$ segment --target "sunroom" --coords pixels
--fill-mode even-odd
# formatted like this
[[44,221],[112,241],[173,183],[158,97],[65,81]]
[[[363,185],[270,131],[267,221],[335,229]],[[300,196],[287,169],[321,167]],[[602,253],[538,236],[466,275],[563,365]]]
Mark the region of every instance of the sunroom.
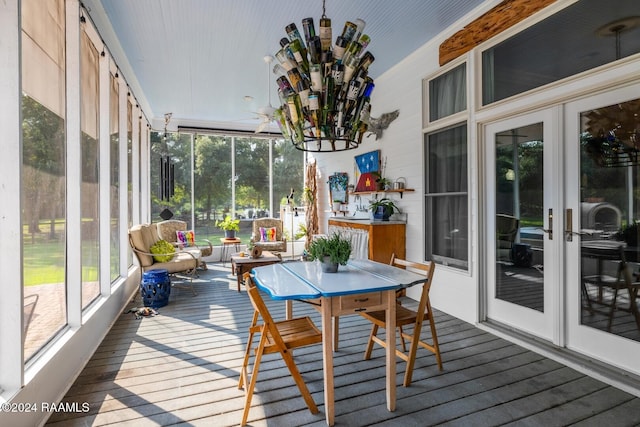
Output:
[[[281,266],[299,263],[312,239],[337,232],[350,238],[353,259],[388,263],[392,256],[437,266],[429,295],[445,340],[468,328],[524,348],[602,382],[625,396],[616,405],[633,405],[640,393],[640,372],[635,355],[640,354],[640,264],[637,223],[640,219],[640,134],[640,12],[634,1],[565,0],[532,2],[512,0],[296,2],[292,0],[230,2],[21,0],[9,0],[0,7],[1,122],[8,136],[0,166],[4,173],[0,193],[5,205],[0,226],[0,266],[5,282],[0,300],[0,424],[25,425],[68,422],[70,418],[42,409],[42,402],[67,402],[106,341],[128,339],[116,333],[125,324],[161,324],[165,310],[180,329],[188,306],[203,317],[195,324],[215,329],[237,315],[242,331],[222,339],[243,341],[247,337],[249,300],[236,275],[231,253],[247,253],[253,245],[255,221],[268,217],[280,221],[286,249],[277,253]],[[371,41],[348,55],[359,60],[369,51],[376,59],[357,69],[370,89],[364,102],[364,89],[343,105],[318,117],[349,125],[320,129],[305,103],[306,121],[295,122],[295,105],[279,93],[285,76],[297,95],[311,79],[311,67],[298,87],[288,69],[300,59],[281,56],[287,26],[294,21],[305,39],[309,16],[315,19],[314,35],[331,19],[334,33],[321,64],[341,63],[326,55],[338,49],[345,20]],[[130,247],[128,230],[138,224],[155,224],[168,219],[183,221],[198,241],[210,241],[213,249],[203,256],[194,280],[195,297],[178,288],[159,317],[138,319],[124,313],[138,303],[143,272]],[[345,316],[335,360],[354,365],[357,372],[385,368],[382,349],[374,368],[351,360],[366,340],[366,326]],[[430,354],[422,355],[414,374],[423,384],[440,375]],[[417,394],[407,404],[411,414],[397,420],[416,423],[430,419]],[[383,199],[391,200],[397,209],[390,221],[379,221],[370,207]],[[336,397],[336,422],[375,423],[343,409],[349,404]],[[320,381],[311,387],[316,403],[323,403],[322,358],[310,357]],[[292,418],[270,407],[267,391],[264,414],[253,421],[268,424],[271,413],[290,425]],[[227,217],[238,222],[238,236],[228,241],[219,223]],[[370,391],[383,409],[385,400],[383,371]],[[175,418],[155,418],[157,425],[196,422],[175,412]],[[93,417],[75,422],[100,424],[100,403],[89,404]],[[306,423],[322,422],[325,414],[311,416],[299,396]],[[415,286],[407,290],[408,305],[417,304],[421,293]],[[227,382],[237,381],[239,365],[233,362]],[[295,307],[323,324],[315,309]],[[190,354],[189,343],[168,351]],[[348,113],[364,105],[371,116]],[[309,132],[299,140],[297,122]],[[281,312],[277,301],[267,301],[276,314]],[[330,66],[322,71],[336,85]],[[402,406],[402,387],[398,385],[398,405]],[[213,307],[222,298],[222,315]],[[173,413],[169,406],[153,413]],[[398,383],[404,369],[398,361]],[[434,417],[428,424],[449,421]],[[204,289],[214,282],[222,289]]]

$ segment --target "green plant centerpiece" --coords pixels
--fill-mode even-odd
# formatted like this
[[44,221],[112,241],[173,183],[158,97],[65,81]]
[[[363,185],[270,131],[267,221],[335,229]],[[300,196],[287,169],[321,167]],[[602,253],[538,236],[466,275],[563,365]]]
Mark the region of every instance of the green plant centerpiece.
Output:
[[400,212],[400,210],[391,199],[387,198],[380,198],[382,199],[377,199],[371,202],[369,208],[372,212],[375,220],[389,221],[390,216],[395,212]]
[[311,242],[307,251],[307,260],[312,261],[317,260],[321,261],[323,271],[328,273],[337,272],[339,265],[346,265],[351,253],[351,243],[350,239],[341,236],[335,232],[331,237],[322,237],[315,239]]
[[216,221],[216,226],[225,231],[225,238],[235,238],[235,233],[240,230],[239,226],[240,220],[238,219],[234,219],[229,215],[227,215],[224,220],[220,220]]

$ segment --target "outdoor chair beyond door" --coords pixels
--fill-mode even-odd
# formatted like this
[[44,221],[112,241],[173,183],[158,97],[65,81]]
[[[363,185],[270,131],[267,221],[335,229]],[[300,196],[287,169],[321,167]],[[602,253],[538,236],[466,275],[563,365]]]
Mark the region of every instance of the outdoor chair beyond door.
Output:
[[[399,303],[396,308],[396,325],[399,329],[403,350],[396,349],[396,355],[407,362],[403,385],[407,388],[410,384],[418,346],[422,347],[434,353],[439,369],[442,370],[442,363],[433,314],[429,298],[429,293],[435,266],[433,262],[426,264],[411,262],[396,258],[394,253],[391,260],[391,265],[401,268],[407,268],[417,273],[424,274],[425,276],[417,311],[406,308]],[[370,312],[361,312],[360,315],[373,323],[364,357],[365,361],[370,358],[374,342],[386,348],[386,341],[376,336],[380,327],[386,329],[385,310]],[[432,343],[430,344],[420,339],[422,327],[424,321],[429,321]],[[413,325],[413,332],[407,333],[402,327]],[[406,352],[405,339],[410,341],[409,353]]]
[[519,219],[513,216],[504,214],[496,214],[496,232],[497,254],[497,259],[504,261],[513,261],[513,254],[512,252],[514,244],[516,240],[519,228]]
[[[588,267],[595,268],[594,274],[582,275],[582,288],[583,308],[592,315],[601,314],[607,316],[607,322],[606,331],[611,332],[617,310],[628,312],[633,316],[637,327],[640,331],[640,315],[636,301],[640,284],[632,270],[632,264],[627,262],[625,255],[625,248],[623,242],[606,240],[589,240],[582,242],[583,273]],[[623,308],[618,300],[624,290],[628,291],[629,301],[628,308]],[[596,290],[595,295],[592,295],[592,289]]]
[[[254,314],[249,330],[249,335],[241,371],[238,388],[241,389],[245,387],[246,400],[241,423],[242,427],[246,424],[253,394],[257,380],[260,364],[263,354],[267,354],[279,352],[287,366],[303,397],[312,414],[316,414],[318,409],[293,359],[292,349],[322,343],[322,334],[309,317],[304,317],[275,322],[265,304],[249,273],[245,273],[243,277],[247,292],[254,309]],[[259,344],[255,349],[255,357],[253,368],[249,373],[249,360],[251,356],[254,334],[260,334]],[[262,318],[263,323],[258,323],[259,317]]]

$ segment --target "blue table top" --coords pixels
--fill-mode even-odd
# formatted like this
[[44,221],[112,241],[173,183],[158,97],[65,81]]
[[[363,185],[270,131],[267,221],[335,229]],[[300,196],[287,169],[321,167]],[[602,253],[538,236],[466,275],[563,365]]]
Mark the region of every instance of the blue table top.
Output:
[[252,270],[256,284],[260,289],[268,293],[275,300],[300,299],[308,299],[322,297],[329,297],[399,289],[411,286],[424,281],[424,276],[413,272],[368,260],[350,260],[346,266],[340,266],[337,273],[323,273],[320,262],[289,262],[258,267]]

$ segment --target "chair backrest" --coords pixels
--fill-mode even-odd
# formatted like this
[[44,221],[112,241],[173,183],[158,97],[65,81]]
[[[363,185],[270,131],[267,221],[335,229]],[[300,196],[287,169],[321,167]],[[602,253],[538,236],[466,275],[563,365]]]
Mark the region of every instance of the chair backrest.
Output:
[[260,237],[261,235],[260,231],[260,227],[266,228],[270,228],[275,227],[276,231],[275,240],[278,241],[284,240],[282,239],[283,233],[283,223],[281,219],[271,218],[261,218],[253,220],[253,238],[255,242],[260,241]]
[[156,225],[159,238],[173,244],[178,242],[176,231],[187,231],[187,222],[180,220],[169,219],[171,220],[167,220],[159,222]]
[[159,240],[155,224],[140,224],[138,225],[134,225],[129,231],[129,242],[131,247],[136,250],[133,251],[138,260],[141,267],[148,267],[154,263],[153,256],[144,254],[150,252],[150,247]]
[[421,320],[426,308],[430,311],[431,309],[429,302],[428,296],[430,289],[435,268],[435,264],[432,260],[427,264],[408,261],[401,259],[395,257],[393,253],[390,264],[394,266],[404,268],[414,272],[425,276],[425,280],[423,284],[422,290],[417,312],[418,312]]
[[285,348],[285,344],[266,305],[252,279],[250,273],[246,272],[243,276],[244,283],[252,305],[254,309],[261,317],[264,323],[263,333],[269,332],[276,346],[283,349]]

